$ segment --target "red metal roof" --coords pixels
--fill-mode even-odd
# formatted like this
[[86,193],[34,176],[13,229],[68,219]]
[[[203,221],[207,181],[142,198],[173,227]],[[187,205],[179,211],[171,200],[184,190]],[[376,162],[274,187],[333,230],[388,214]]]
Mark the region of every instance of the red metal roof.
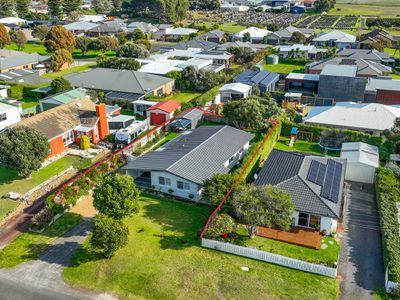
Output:
[[160,110],[168,113],[172,113],[173,112],[181,107],[181,103],[177,101],[173,100],[168,100],[170,101],[166,101],[160,102],[154,105],[148,109],[146,110],[149,111],[156,110]]

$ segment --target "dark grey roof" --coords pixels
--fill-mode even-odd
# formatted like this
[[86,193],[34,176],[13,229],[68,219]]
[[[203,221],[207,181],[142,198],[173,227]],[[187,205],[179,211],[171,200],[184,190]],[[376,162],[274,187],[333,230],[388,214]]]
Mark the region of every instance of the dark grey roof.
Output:
[[175,139],[155,151],[151,151],[131,162],[123,168],[132,170],[157,171],[165,171],[198,184],[202,184],[205,180],[211,178],[215,173],[223,174],[229,172],[229,168],[225,167],[225,163],[248,142],[253,138],[253,135],[244,131],[228,126],[203,126],[184,133]]
[[271,84],[278,81],[279,79],[279,74],[274,72],[270,72],[267,70],[257,71],[256,69],[255,71],[251,70],[246,70],[240,74],[235,77],[233,81],[236,82],[245,84],[250,85],[258,85],[258,86],[266,88],[267,87]]
[[196,121],[200,120],[203,116],[203,111],[199,109],[190,109],[178,115],[177,119],[181,119],[196,120]]
[[41,56],[36,53],[18,53],[20,54],[3,57],[0,57],[0,69],[6,69],[21,66],[32,64],[36,64],[49,58],[48,56]]
[[125,32],[128,30],[127,29],[126,25],[121,23],[118,21],[110,21],[99,25],[99,26],[89,29],[88,32],[95,33],[102,33],[113,34],[121,32]]
[[[337,218],[339,217],[342,200],[341,195],[336,203],[320,196],[322,187],[306,179],[312,161],[318,161],[325,164],[330,158],[305,155],[306,154],[277,150],[274,149],[266,161],[255,182],[256,185],[265,185],[269,184],[281,187],[290,193],[296,210],[302,212]],[[339,194],[342,195],[343,182],[344,182],[345,167],[343,167],[340,179],[341,184]],[[345,160],[336,158],[334,160],[345,165]]]
[[[218,44],[216,43],[203,40],[200,40],[195,39],[191,40],[178,42],[176,45],[171,46],[172,49],[182,50],[186,50],[190,48],[200,49],[205,50],[212,50],[216,48]],[[168,48],[168,46],[164,47],[162,48]]]
[[211,31],[206,33],[201,36],[205,38],[207,37],[210,38],[218,38],[220,39],[224,37],[225,33],[224,31],[218,30],[213,30]]
[[142,95],[159,88],[168,83],[173,82],[173,79],[161,76],[144,73],[135,71],[100,68],[95,68],[85,72],[75,73],[64,76],[75,87],[84,87],[88,89],[94,89],[108,91],[122,92]]
[[120,92],[110,91],[112,92],[108,92],[105,96],[107,99],[116,100],[131,101],[135,101],[141,99],[143,99],[144,95],[145,94],[133,93]]
[[342,49],[337,52],[338,55],[342,57],[353,58],[358,58],[373,61],[379,61],[387,60],[391,58],[391,54],[384,52],[380,52],[374,49]]

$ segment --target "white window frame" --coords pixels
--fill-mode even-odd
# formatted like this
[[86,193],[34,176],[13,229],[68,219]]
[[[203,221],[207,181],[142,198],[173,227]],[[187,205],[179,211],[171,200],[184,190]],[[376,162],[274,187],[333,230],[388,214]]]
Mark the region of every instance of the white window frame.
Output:
[[67,146],[73,143],[74,141],[74,134],[72,130],[62,135],[63,141],[64,146]]
[[[190,190],[190,184],[188,182],[180,181],[178,179],[177,183],[176,181],[177,189],[182,190]],[[180,187],[178,186],[183,185]]]
[[171,186],[171,179],[166,177],[160,176],[158,176],[158,181],[159,185],[164,186]]

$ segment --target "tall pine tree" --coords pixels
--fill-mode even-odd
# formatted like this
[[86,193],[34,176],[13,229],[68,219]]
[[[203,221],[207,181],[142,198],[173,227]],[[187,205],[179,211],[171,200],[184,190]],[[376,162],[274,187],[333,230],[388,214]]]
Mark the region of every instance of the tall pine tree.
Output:
[[8,17],[12,16],[13,10],[15,5],[15,1],[13,0],[0,0],[0,18]]
[[82,3],[82,0],[64,0],[62,4],[63,12],[67,15],[74,11],[80,10],[79,9]]
[[48,4],[49,12],[51,17],[60,19],[63,17],[62,6],[62,0],[48,0]]
[[16,0],[16,11],[18,15],[20,18],[24,18],[28,16],[29,12],[29,0]]

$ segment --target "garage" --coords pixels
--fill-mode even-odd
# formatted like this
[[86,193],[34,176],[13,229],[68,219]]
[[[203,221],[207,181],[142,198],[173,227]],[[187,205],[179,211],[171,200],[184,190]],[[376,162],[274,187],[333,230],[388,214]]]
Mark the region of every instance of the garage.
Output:
[[151,125],[160,125],[167,121],[173,117],[175,112],[181,108],[181,104],[177,101],[171,100],[168,101],[166,101],[160,102],[147,109],[147,117],[151,119],[150,120]]
[[341,158],[347,159],[347,166],[346,170],[345,179],[351,181],[372,184],[375,180],[375,174],[376,170],[379,166],[379,151],[378,147],[364,143],[360,142],[353,142],[349,143],[342,143]]
[[153,112],[149,115],[151,115],[151,124],[154,125],[159,125],[163,124],[166,120],[167,117],[166,114],[162,113]]

